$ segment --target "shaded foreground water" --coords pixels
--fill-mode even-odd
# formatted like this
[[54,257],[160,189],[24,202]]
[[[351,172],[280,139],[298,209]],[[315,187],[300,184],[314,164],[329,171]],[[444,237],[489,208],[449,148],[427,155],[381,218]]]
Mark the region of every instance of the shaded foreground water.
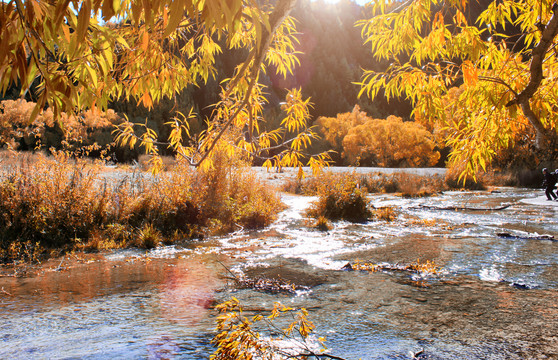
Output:
[[[145,253],[130,249],[95,257],[73,255],[47,263],[32,277],[0,277],[0,357],[21,359],[38,358],[84,358],[88,359],[129,358],[207,359],[214,349],[210,344],[216,314],[212,306],[235,295],[248,310],[271,309],[274,301],[307,308],[316,327],[316,336],[325,336],[331,353],[349,359],[406,359],[423,349],[418,359],[531,359],[558,358],[558,242],[535,237],[544,234],[558,237],[557,208],[524,203],[519,200],[532,197],[534,191],[503,189],[499,193],[479,192],[449,192],[437,197],[418,199],[403,199],[390,195],[370,196],[374,206],[395,206],[399,219],[391,223],[379,221],[364,224],[336,223],[331,231],[325,233],[307,228],[303,212],[314,198],[284,195],[283,199],[289,207],[272,226],[265,230],[200,241],[187,246],[161,248]],[[351,272],[339,270],[348,262],[358,260],[377,263],[408,264],[418,259],[433,261],[443,269],[438,275],[426,277],[404,272]],[[236,289],[223,265],[234,273],[254,277],[280,278],[309,288],[294,295],[261,293],[250,289]],[[490,210],[507,204],[512,205],[502,210]]]

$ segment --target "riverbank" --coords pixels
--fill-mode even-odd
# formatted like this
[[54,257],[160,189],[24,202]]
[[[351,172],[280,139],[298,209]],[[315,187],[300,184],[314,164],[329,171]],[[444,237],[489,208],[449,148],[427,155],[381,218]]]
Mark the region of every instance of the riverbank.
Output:
[[[325,172],[330,172],[334,174],[349,173],[366,176],[401,174],[410,174],[419,176],[430,177],[435,176],[443,179],[447,173],[447,169],[443,168],[390,168],[368,167],[337,167],[333,166],[322,169]],[[281,168],[279,172],[276,168],[268,169],[261,167],[252,167],[252,170],[256,172],[260,178],[279,188],[287,182],[296,180],[299,174],[299,168]],[[307,167],[303,167],[304,177],[309,178],[313,177],[311,168]]]
[[532,197],[527,198],[519,200],[521,201],[521,202],[526,204],[535,205],[543,207],[547,207],[558,208],[558,201],[554,200],[547,200],[546,196],[544,194],[544,190],[533,190],[533,194]]
[[59,153],[55,156],[37,155],[27,161],[14,161],[11,167],[4,167],[0,183],[0,262],[6,263],[23,261],[36,262],[52,255],[75,251],[93,251],[132,247],[146,249],[243,229],[255,229],[267,226],[275,219],[282,206],[278,193],[257,177],[242,160],[215,156],[213,169],[194,169],[186,164],[177,164],[172,171],[164,172],[154,176],[141,171],[112,169],[80,159],[74,159],[67,153]]

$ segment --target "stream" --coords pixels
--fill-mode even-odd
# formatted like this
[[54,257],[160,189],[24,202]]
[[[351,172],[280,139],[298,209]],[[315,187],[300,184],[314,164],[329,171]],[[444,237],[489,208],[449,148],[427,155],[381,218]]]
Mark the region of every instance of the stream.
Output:
[[[495,191],[446,192],[435,197],[407,199],[387,194],[369,195],[374,207],[392,206],[398,216],[394,222],[375,221],[359,224],[339,221],[327,232],[311,229],[304,212],[315,198],[283,194],[282,199],[288,207],[270,227],[257,231],[240,231],[230,235],[145,251],[130,249],[95,255],[73,254],[43,263],[32,276],[0,276],[0,358],[17,359],[208,359],[214,349],[210,342],[214,334],[216,313],[213,306],[234,296],[248,309],[271,310],[275,301],[294,307],[306,307],[316,328],[314,337],[325,337],[329,353],[347,359],[423,359],[558,359],[558,240],[557,207],[531,204],[524,200],[544,195],[539,191],[500,187]],[[441,270],[429,276],[403,271],[343,271],[342,266],[356,261],[404,265],[432,260]],[[293,293],[272,293],[237,288],[231,274],[256,278],[281,279],[304,289]]]

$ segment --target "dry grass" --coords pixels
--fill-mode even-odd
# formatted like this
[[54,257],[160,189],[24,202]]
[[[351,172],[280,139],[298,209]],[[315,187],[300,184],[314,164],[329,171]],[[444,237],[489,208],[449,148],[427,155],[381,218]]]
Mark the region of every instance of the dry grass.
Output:
[[213,168],[204,170],[194,169],[184,164],[176,164],[172,171],[165,172],[156,177],[142,176],[126,173],[107,178],[100,167],[86,161],[73,159],[67,154],[61,152],[50,158],[40,154],[29,158],[25,157],[19,160],[9,159],[11,164],[0,176],[0,261],[8,262],[18,259],[32,260],[44,249],[109,249],[131,246],[150,248],[175,241],[246,228],[258,228],[268,225],[283,207],[277,193],[259,180],[242,159],[231,159],[222,154],[216,154]]
[[290,193],[306,195],[317,195],[322,187],[333,187],[339,183],[345,183],[349,181],[355,185],[355,187],[363,190],[369,193],[400,193],[406,197],[421,197],[433,195],[447,189],[443,178],[436,176],[422,176],[406,173],[384,174],[380,173],[374,174],[360,174],[355,172],[339,173],[325,171],[318,175],[310,177],[303,180],[299,179],[289,179],[285,181],[281,190]]
[[318,175],[309,177],[305,179],[287,179],[280,190],[291,193],[305,195],[318,195],[319,189],[325,186],[333,186],[337,183],[345,182],[349,179],[359,188],[371,193],[395,193],[408,198],[432,196],[449,189],[482,190],[486,190],[487,186],[517,186],[529,184],[537,184],[541,182],[540,177],[532,176],[535,180],[530,179],[522,181],[521,176],[525,177],[533,172],[525,171],[512,172],[490,171],[479,174],[476,179],[468,178],[465,184],[459,179],[459,171],[449,169],[445,177],[437,176],[423,176],[402,172],[391,174],[378,173],[370,174],[361,174],[356,172],[336,173],[325,171]]
[[327,218],[323,216],[319,216],[316,220],[313,225],[314,228],[321,231],[328,231],[332,229],[332,226],[330,222]]
[[[480,182],[488,186],[509,186],[511,187],[520,186],[520,180],[518,175],[510,171],[507,172],[493,171],[491,172],[483,173],[479,175]],[[537,185],[541,183],[539,182]]]
[[383,207],[377,208],[373,210],[373,214],[375,219],[389,222],[393,221],[397,218],[397,214],[394,209],[393,207],[387,206],[388,207]]
[[[178,161],[177,161],[175,157],[169,156],[163,156],[161,157],[163,164],[162,172],[163,171],[170,171],[176,166]],[[143,155],[138,156],[138,164],[141,170],[144,171],[149,171],[151,166],[149,162],[149,160],[152,158],[148,155],[143,154]]]
[[387,271],[407,271],[411,272],[418,273],[424,276],[427,275],[437,275],[441,270],[440,266],[432,261],[421,262],[418,258],[415,263],[413,263],[406,265],[395,264],[395,265],[385,263],[379,264],[367,262],[355,261],[355,263],[350,266],[350,269],[357,271],[366,271],[370,272]]
[[342,219],[354,222],[361,222],[370,219],[372,214],[368,205],[367,194],[366,190],[362,189],[359,183],[354,180],[354,174],[325,174],[320,177],[320,181],[317,186],[317,190],[318,200],[308,209],[308,215],[317,218],[323,217],[330,220],[338,220]]

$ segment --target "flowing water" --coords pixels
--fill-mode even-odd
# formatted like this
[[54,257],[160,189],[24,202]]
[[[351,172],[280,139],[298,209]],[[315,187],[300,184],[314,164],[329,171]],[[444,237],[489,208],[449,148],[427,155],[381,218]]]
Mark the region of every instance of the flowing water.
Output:
[[[46,263],[33,276],[0,278],[0,357],[16,359],[116,359],[120,358],[183,359],[207,359],[214,350],[210,342],[215,324],[215,304],[235,296],[248,309],[271,309],[275,300],[294,307],[306,307],[315,326],[315,335],[326,338],[330,354],[349,359],[409,359],[413,353],[420,359],[558,359],[558,242],[540,235],[558,236],[557,207],[525,203],[520,200],[533,197],[533,191],[505,188],[498,192],[448,192],[432,198],[404,199],[390,195],[374,195],[369,198],[375,206],[392,206],[399,216],[394,222],[377,221],[361,224],[338,222],[328,233],[309,228],[303,212],[315,198],[285,195],[282,200],[289,206],[273,225],[261,231],[235,233],[229,236],[190,243],[184,247],[172,246],[145,252],[126,250],[95,257],[76,254]],[[410,264],[418,260],[435,262],[441,269],[437,274],[428,276],[404,271],[341,271],[343,265],[357,261],[392,264]],[[274,294],[236,287],[230,273],[256,278],[282,279],[305,289],[292,294]]]

